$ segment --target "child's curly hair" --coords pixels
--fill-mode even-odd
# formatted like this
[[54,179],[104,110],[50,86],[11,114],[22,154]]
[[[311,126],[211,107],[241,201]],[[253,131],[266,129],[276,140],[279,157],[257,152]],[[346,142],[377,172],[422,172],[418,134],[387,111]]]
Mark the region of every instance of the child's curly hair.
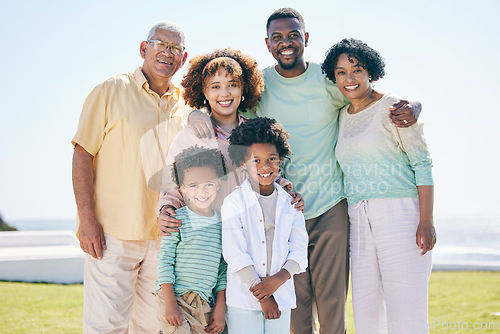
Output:
[[[203,92],[206,82],[206,78],[215,75],[219,68],[224,68],[241,86],[244,99],[240,104],[239,109],[243,110],[250,109],[256,106],[264,89],[264,80],[262,74],[258,68],[257,62],[249,56],[243,54],[238,50],[228,48],[224,49],[219,49],[210,54],[205,54],[194,57],[189,61],[189,68],[187,74],[185,74],[181,83],[184,88],[183,98],[190,107],[198,109],[205,107],[210,110],[209,102],[205,101],[205,96]],[[234,62],[228,60],[227,58],[232,58],[241,66],[236,66]],[[210,62],[209,66],[205,66]]]
[[172,178],[179,188],[183,183],[185,174],[188,169],[194,167],[203,167],[208,166],[213,168],[219,178],[223,176],[227,173],[224,157],[218,149],[208,149],[197,145],[186,149],[185,149],[175,156],[172,168]]
[[285,130],[282,124],[273,119],[265,117],[258,117],[260,118],[250,119],[233,129],[229,138],[230,144],[228,151],[233,164],[240,166],[246,159],[248,152],[248,147],[257,143],[269,143],[275,145],[280,158],[288,157],[291,153],[290,147],[287,141],[289,134]]
[[352,62],[351,58],[355,58],[362,67],[366,69],[372,81],[376,81],[385,75],[385,64],[383,59],[379,53],[362,41],[351,38],[345,38],[331,47],[327,52],[325,59],[321,67],[326,76],[334,83],[336,83],[335,74],[335,68],[341,54],[346,53],[348,56],[350,61]]

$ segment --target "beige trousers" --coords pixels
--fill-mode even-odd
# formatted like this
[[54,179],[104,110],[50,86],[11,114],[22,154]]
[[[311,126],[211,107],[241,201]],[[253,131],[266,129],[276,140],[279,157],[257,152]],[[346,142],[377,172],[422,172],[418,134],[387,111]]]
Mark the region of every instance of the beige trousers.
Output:
[[157,334],[160,328],[158,317],[158,309],[154,298],[155,284],[157,277],[157,256],[160,245],[160,240],[142,241],[122,241],[106,235],[106,242],[107,248],[103,253],[103,257],[100,261],[88,255],[86,255],[84,277],[84,298],[83,321],[84,333],[108,333]]
[[306,226],[309,236],[308,257],[309,265],[305,272],[294,276],[297,304],[297,308],[292,310],[291,317],[291,334],[308,334],[317,333],[315,327],[316,316],[314,306],[316,305],[320,334],[345,334],[345,308],[348,286],[349,264],[348,219],[346,199],[342,201],[318,217],[306,220]]
[[205,300],[201,299],[197,293],[191,291],[181,296],[176,297],[177,301],[182,313],[183,318],[181,326],[173,326],[168,323],[165,318],[165,304],[161,290],[156,290],[156,297],[160,312],[159,316],[161,324],[161,334],[206,334],[205,327],[207,326],[213,309],[209,305]]

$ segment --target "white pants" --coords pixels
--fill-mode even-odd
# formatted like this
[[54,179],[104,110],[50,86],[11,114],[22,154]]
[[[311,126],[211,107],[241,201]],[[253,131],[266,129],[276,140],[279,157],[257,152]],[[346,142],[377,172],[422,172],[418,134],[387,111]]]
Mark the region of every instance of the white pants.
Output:
[[422,256],[416,242],[416,232],[419,221],[419,204],[417,198],[399,198],[395,199],[386,199],[364,200],[348,207],[350,222],[350,245],[353,307],[356,334],[395,333],[399,334],[412,333],[428,333],[427,305],[428,301],[428,282],[432,265],[430,252]]
[[122,241],[106,235],[106,250],[104,250],[102,259],[98,260],[89,255],[86,256],[84,276],[84,300],[83,321],[84,333],[137,333],[141,334],[158,333],[160,328],[158,317],[158,309],[154,295],[155,287],[155,282],[157,278],[157,258],[160,240],[144,241]]

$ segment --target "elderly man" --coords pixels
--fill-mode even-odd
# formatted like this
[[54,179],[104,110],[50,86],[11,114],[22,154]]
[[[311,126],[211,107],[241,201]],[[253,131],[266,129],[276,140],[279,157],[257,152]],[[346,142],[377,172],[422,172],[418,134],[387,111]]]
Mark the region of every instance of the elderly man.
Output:
[[83,324],[85,333],[159,333],[158,312],[154,295],[156,273],[157,255],[160,244],[155,209],[157,204],[163,164],[170,142],[185,124],[188,110],[177,87],[170,80],[186,61],[185,36],[181,28],[174,23],[162,22],[157,24],[150,30],[147,40],[140,43],[140,55],[144,59],[143,66],[128,74],[117,75],[98,85],[86,98],[76,134],[72,142],[74,146],[73,167],[73,185],[78,211],[77,232],[82,250],[87,254],[85,263]]

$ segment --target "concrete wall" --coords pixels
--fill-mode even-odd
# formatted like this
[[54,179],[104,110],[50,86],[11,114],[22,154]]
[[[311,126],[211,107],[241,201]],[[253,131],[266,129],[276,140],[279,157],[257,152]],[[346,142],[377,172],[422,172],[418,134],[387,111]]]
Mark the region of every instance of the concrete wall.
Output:
[[73,231],[14,231],[10,232],[0,232],[0,280],[8,281],[39,282],[70,284],[83,282],[83,273],[85,254],[79,247],[79,243]]

